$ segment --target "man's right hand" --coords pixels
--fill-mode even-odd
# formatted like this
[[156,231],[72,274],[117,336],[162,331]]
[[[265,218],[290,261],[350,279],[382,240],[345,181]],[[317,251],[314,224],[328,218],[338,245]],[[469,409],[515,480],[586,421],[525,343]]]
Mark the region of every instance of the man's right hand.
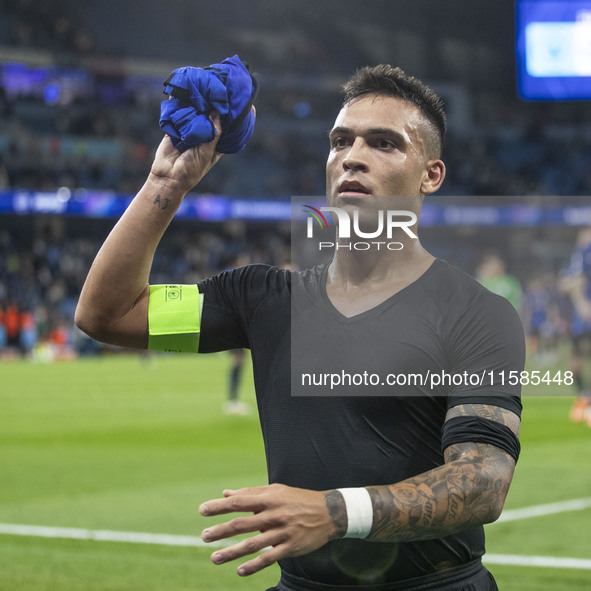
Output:
[[222,132],[218,113],[212,113],[211,117],[216,129],[216,136],[212,141],[194,146],[181,153],[173,146],[169,137],[165,136],[158,147],[149,177],[106,240],[96,257],[82,290],[74,319],[79,328],[97,340],[121,346],[143,348],[148,346],[148,319],[149,275],[156,247],[186,194],[201,180],[222,155],[215,150]]
[[169,184],[173,190],[181,190],[184,195],[191,190],[207,173],[222,156],[216,149],[217,144],[221,136],[221,128],[220,117],[217,112],[212,112],[210,118],[216,129],[216,136],[211,142],[200,144],[182,152],[174,148],[168,134],[163,138],[157,150],[150,174],[150,179]]

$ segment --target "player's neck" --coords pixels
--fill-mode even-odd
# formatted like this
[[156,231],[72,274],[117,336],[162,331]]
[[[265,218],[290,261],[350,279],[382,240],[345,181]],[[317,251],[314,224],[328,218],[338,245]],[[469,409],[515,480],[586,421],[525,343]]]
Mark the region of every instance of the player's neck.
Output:
[[384,256],[362,257],[354,254],[336,253],[327,273],[326,293],[333,306],[343,315],[349,318],[373,309],[420,278],[429,269],[435,258],[424,250],[416,240],[404,255],[400,252],[395,253],[391,252]]
[[434,257],[423,248],[417,238],[404,245],[403,249],[394,251],[386,248],[376,248],[360,251],[352,249],[342,248],[336,249],[334,257],[329,269],[329,282],[337,289],[357,288],[363,285],[375,285],[394,284],[399,285],[401,289],[416,280],[433,263]]

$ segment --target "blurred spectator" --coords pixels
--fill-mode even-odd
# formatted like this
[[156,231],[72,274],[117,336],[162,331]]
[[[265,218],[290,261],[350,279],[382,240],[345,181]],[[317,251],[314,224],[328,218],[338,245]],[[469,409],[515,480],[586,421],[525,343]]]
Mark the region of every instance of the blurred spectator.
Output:
[[[135,68],[123,66],[119,60],[106,57],[83,22],[83,13],[69,9],[68,2],[17,0],[0,2],[0,43],[50,51],[61,68],[49,75],[31,64],[32,79],[47,75],[49,84],[22,84],[19,69],[12,87],[7,86],[8,72],[0,72],[0,184],[0,187],[56,189],[63,186],[112,190],[134,194],[142,183],[146,165],[162,134],[157,124],[162,78],[133,72]],[[261,34],[244,37],[244,19],[228,20],[219,38],[220,50],[231,39],[260,70],[263,78],[289,74],[289,84],[263,84],[257,103],[259,123],[247,151],[225,161],[203,180],[202,190],[244,196],[279,196],[324,194],[324,175],[317,156],[326,154],[327,144],[319,140],[332,122],[329,118],[338,99],[337,85],[326,74],[346,76],[363,60],[372,61],[365,43],[384,31],[381,17],[369,10],[355,40],[343,47],[339,23],[328,29],[303,11],[286,5],[275,13],[266,5],[255,3],[249,12],[251,26]],[[505,195],[587,195],[591,188],[590,151],[583,126],[578,124],[576,109],[561,109],[564,118],[559,136],[551,125],[553,112],[548,105],[516,105],[513,95],[495,97],[496,113],[486,113],[494,125],[480,125],[471,138],[448,136],[444,157],[450,166],[442,194]],[[287,13],[306,23],[305,34],[281,35]],[[195,26],[209,33],[214,23],[204,16]],[[260,21],[253,16],[260,13],[266,18]]]
[[[158,121],[162,76],[146,74],[146,62],[138,69],[123,60],[124,47],[105,48],[91,22],[84,23],[85,10],[72,10],[72,3],[59,0],[0,0],[0,44],[48,52],[57,66],[53,71],[31,62],[15,73],[16,84],[9,86],[9,71],[0,62],[0,188],[55,190],[61,187],[110,190],[133,195],[143,182],[153,152],[161,136]],[[314,12],[309,14],[298,5],[275,5],[255,1],[247,13],[229,10],[223,30],[210,48],[210,37],[218,16],[205,14],[190,27],[191,51],[183,43],[187,31],[179,31],[177,53],[204,64],[221,58],[227,46],[237,47],[254,66],[261,79],[261,92],[257,100],[258,120],[254,136],[244,152],[222,160],[202,182],[202,191],[245,197],[283,197],[325,194],[323,162],[329,145],[323,137],[333,121],[329,119],[340,99],[337,80],[363,63],[375,63],[378,39],[392,36],[381,12],[367,11],[346,45],[338,18],[328,30]],[[447,137],[444,154],[449,173],[441,193],[445,195],[508,196],[586,195],[591,191],[591,152],[579,108],[517,103],[513,96],[495,96],[485,109],[478,109],[478,93],[468,88],[475,125],[468,135]],[[15,300],[27,316],[27,337],[21,340],[21,327],[10,310],[0,323],[0,339],[27,350],[32,339],[31,310],[38,341],[48,341],[58,318],[68,331],[81,284],[101,240],[89,237],[53,236],[41,227],[36,230],[32,244],[16,244],[16,233],[0,231],[0,301]],[[194,227],[181,223],[157,255],[152,272],[153,281],[168,280],[171,270],[178,281],[195,282],[228,266],[240,251],[249,251],[255,260],[279,265],[289,251],[289,233],[235,223]],[[500,269],[504,261],[490,262],[478,271],[484,284],[519,306],[519,286]],[[461,267],[472,270],[479,252],[460,252],[452,244],[439,245]],[[296,35],[283,34],[285,23],[298,17],[305,24]],[[154,48],[158,59],[171,59],[170,44]],[[43,83],[22,84],[27,70],[31,79],[49,76]],[[208,35],[208,49],[198,43],[199,30]],[[90,352],[93,346],[68,336]],[[147,2],[145,11],[147,19],[155,19]],[[543,295],[531,293],[531,306]],[[521,271],[509,260],[512,270]]]
[[[64,357],[77,348],[84,354],[97,353],[101,348],[79,335],[72,322],[78,296],[91,263],[102,241],[103,235],[98,231],[95,238],[61,236],[47,224],[38,224],[31,240],[18,243],[16,234],[0,230],[0,302],[7,301],[6,306],[0,308],[0,351],[9,347],[13,353],[29,353],[39,344],[45,345],[44,360],[58,355]],[[170,272],[179,283],[194,283],[233,264],[241,264],[245,252],[253,253],[258,262],[276,264],[289,248],[289,234],[279,233],[266,227],[264,231],[257,225],[250,226],[238,221],[221,224],[202,224],[181,225],[178,231],[169,235],[160,249],[152,270],[152,283],[162,282],[161,275],[170,279]],[[14,216],[0,221],[18,219]]]
[[545,365],[555,363],[556,359],[555,348],[560,329],[560,311],[558,303],[558,295],[556,287],[557,279],[553,274],[545,273],[540,273],[533,276],[528,282],[523,295],[523,301],[522,318],[527,339],[528,351],[538,363]]
[[5,313],[3,305],[0,300],[0,352],[7,347],[7,332],[5,322]]
[[579,232],[574,250],[569,264],[562,276],[560,284],[562,290],[570,297],[573,307],[571,325],[571,334],[572,350],[570,362],[570,367],[573,374],[577,396],[570,411],[571,422],[578,423],[586,422],[591,428],[591,385],[584,369],[584,365],[591,359],[591,228],[585,228]]
[[476,277],[482,285],[491,291],[507,299],[514,307],[520,313],[522,302],[522,289],[519,280],[515,277],[507,273],[505,263],[501,257],[495,253],[491,253],[486,255],[480,264],[477,270]]
[[[231,358],[231,364],[228,379],[227,397],[223,407],[224,412],[229,415],[245,415],[249,414],[249,409],[247,405],[239,399],[239,392],[246,355],[244,348],[237,348],[229,351]],[[237,255],[231,265],[227,269],[243,267],[251,262],[249,254],[242,249]],[[243,232],[238,233],[243,234]]]
[[30,310],[22,310],[20,317],[20,334],[19,345],[22,355],[26,356],[30,356],[34,348],[37,344],[38,340],[37,326],[35,318],[33,314]]
[[20,333],[21,329],[20,320],[20,313],[18,307],[14,301],[11,301],[6,307],[4,313],[4,324],[6,332],[6,339],[7,347],[17,349],[20,345]]

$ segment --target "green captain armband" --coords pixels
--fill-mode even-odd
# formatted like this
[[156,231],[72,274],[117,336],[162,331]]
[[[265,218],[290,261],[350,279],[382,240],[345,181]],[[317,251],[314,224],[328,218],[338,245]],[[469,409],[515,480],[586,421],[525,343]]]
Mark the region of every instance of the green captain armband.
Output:
[[199,347],[200,321],[204,295],[199,293],[197,285],[150,285],[148,310],[149,330],[148,349],[170,352],[197,353]]

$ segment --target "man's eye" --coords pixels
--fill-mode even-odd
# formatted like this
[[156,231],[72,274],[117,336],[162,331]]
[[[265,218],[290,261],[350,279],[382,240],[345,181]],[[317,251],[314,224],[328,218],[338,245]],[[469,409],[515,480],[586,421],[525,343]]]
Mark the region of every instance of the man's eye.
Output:
[[395,144],[390,140],[382,139],[378,141],[378,144],[379,148],[384,149],[391,149],[395,147]]
[[347,145],[347,139],[342,137],[337,137],[333,139],[333,147],[343,147]]

